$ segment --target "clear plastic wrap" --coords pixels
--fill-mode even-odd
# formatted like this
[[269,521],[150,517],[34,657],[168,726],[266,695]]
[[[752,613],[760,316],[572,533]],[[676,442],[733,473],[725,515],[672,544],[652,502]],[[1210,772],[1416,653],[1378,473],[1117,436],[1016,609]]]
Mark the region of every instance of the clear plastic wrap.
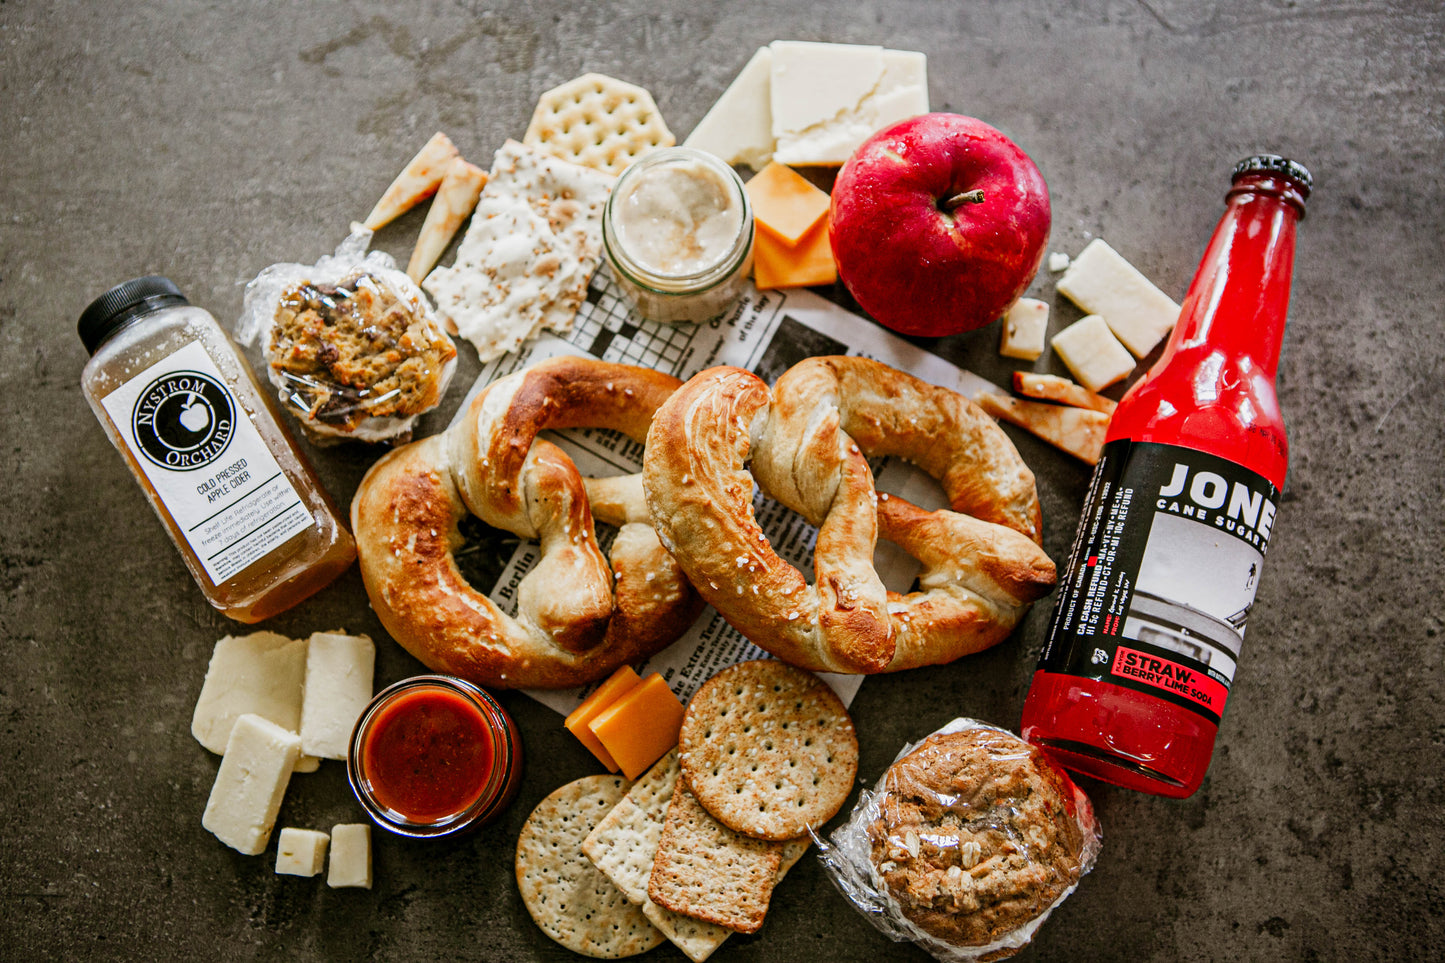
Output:
[[827,873],[840,892],[891,940],[915,942],[944,963],[969,963],[1007,958],[1026,946],[1045,919],[1076,887],[1080,878],[1093,868],[1103,838],[1088,797],[1041,752],[1005,730],[970,719],[956,719],[918,743],[906,746],[872,791],[864,790],[847,823],[833,832],[829,843],[815,837]]
[[367,251],[373,232],[355,225],[352,234],[331,254],[310,265],[283,262],[269,266],[248,284],[235,337],[245,345],[260,343],[268,375],[281,401],[315,441],[354,439],[371,442],[408,440],[416,417],[439,404],[456,366],[456,348],[434,315],[421,290],[385,252]]

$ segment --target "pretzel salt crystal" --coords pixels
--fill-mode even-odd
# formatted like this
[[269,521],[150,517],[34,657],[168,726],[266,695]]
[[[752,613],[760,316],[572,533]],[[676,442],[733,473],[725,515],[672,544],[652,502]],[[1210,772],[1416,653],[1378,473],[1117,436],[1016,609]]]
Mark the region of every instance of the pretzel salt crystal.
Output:
[[[363,479],[352,505],[352,521],[363,577],[375,611],[394,638],[428,667],[492,687],[560,688],[583,684],[652,655],[679,637],[700,613],[701,603],[651,529],[638,475],[584,480],[568,455],[536,434],[548,428],[609,427],[643,443],[653,412],[681,382],[649,369],[577,358],[556,358],[495,381],[475,397],[464,419],[448,431],[394,451],[376,463]],[[518,584],[515,619],[464,580],[451,553],[464,542],[457,525],[470,511],[488,524],[540,542],[541,558]],[[596,541],[593,516],[619,527],[607,564]]]
[[[815,671],[880,672],[944,663],[1005,639],[1032,602],[1047,593],[1055,581],[1055,566],[1039,546],[1040,513],[1032,474],[997,425],[962,396],[861,357],[810,358],[785,373],[771,392],[757,376],[738,368],[720,367],[701,372],[675,393],[655,415],[648,439],[642,480],[657,531],[699,593],[751,641],[787,662]],[[760,489],[818,526],[813,584],[772,550],[753,515],[749,461]],[[953,511],[926,512],[899,498],[876,494],[865,456],[901,455],[941,481]],[[886,591],[872,565],[874,546],[880,533],[922,562],[921,591],[904,596]]]

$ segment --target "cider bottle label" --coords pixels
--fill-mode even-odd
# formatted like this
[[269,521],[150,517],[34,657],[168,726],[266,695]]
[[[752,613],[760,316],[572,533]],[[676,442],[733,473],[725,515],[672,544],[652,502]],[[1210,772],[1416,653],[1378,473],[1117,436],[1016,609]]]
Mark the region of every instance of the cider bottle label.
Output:
[[1230,689],[1276,513],[1278,492],[1268,480],[1230,461],[1180,446],[1116,440],[1105,446],[1084,505],[1083,516],[1054,607],[1040,669],[1101,680],[1155,696],[1195,712],[1218,724]]
[[314,520],[203,345],[193,341],[142,371],[105,397],[101,402],[138,464],[215,585],[220,585],[312,525]]

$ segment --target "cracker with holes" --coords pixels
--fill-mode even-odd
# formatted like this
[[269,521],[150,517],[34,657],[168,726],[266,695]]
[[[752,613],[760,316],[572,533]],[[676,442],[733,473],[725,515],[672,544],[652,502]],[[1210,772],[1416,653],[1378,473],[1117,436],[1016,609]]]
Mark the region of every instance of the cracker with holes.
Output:
[[732,831],[710,816],[680,778],[676,784],[648,882],[648,897],[660,907],[737,932],[754,933],[762,926],[780,866],[783,844],[752,838]]
[[588,73],[546,92],[540,98],[523,142],[559,157],[615,176],[649,150],[675,145],[675,138],[666,125],[651,95],[645,89],[596,73]]
[[643,953],[663,942],[663,935],[650,924],[640,910],[589,861],[582,849],[583,840],[626,793],[627,781],[618,776],[600,775],[581,778],[556,790],[537,806],[523,827],[518,840],[515,865],[517,883],[526,909],[548,937],[574,952],[598,958],[614,959]]
[[792,839],[828,821],[844,804],[856,777],[858,750],[854,725],[841,701],[820,679],[808,672],[774,660],[740,662],[721,671],[701,687],[688,704],[680,735],[680,763],[686,784],[705,809],[731,829],[756,838],[777,841]]

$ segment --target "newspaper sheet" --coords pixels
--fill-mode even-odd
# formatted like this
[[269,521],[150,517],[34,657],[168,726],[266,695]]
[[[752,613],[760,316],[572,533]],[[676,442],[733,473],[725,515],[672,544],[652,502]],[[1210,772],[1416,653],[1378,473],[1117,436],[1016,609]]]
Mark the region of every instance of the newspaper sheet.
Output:
[[[842,354],[868,357],[969,396],[997,387],[805,289],[758,291],[749,284],[731,311],[710,323],[671,325],[639,320],[603,265],[594,278],[568,338],[547,335],[484,367],[456,416],[460,419],[475,393],[492,381],[552,356],[579,355],[655,368],[685,380],[708,367],[724,364],[750,369],[771,385],[783,371],[807,357]],[[688,634],[635,670],[642,675],[657,671],[684,703],[705,680],[729,664],[768,656],[707,607]],[[516,615],[516,586],[540,558],[538,544],[493,536],[488,544],[468,546],[490,557],[479,566],[475,558],[462,567],[480,590],[496,574],[489,595],[508,615]],[[609,430],[581,429],[546,434],[572,457],[583,475],[591,477],[635,473],[642,468],[642,445]],[[811,579],[815,529],[790,510],[758,493],[754,502],[757,519],[778,554]],[[922,507],[942,507],[942,490],[931,478],[895,457],[870,460],[878,489],[909,499]],[[919,564],[895,546],[881,540],[874,561],[883,583],[893,591],[909,592]],[[596,685],[577,689],[527,691],[533,698],[565,715],[577,706]],[[821,677],[850,705],[863,676],[826,674]],[[605,553],[613,533],[599,525],[599,541]]]

